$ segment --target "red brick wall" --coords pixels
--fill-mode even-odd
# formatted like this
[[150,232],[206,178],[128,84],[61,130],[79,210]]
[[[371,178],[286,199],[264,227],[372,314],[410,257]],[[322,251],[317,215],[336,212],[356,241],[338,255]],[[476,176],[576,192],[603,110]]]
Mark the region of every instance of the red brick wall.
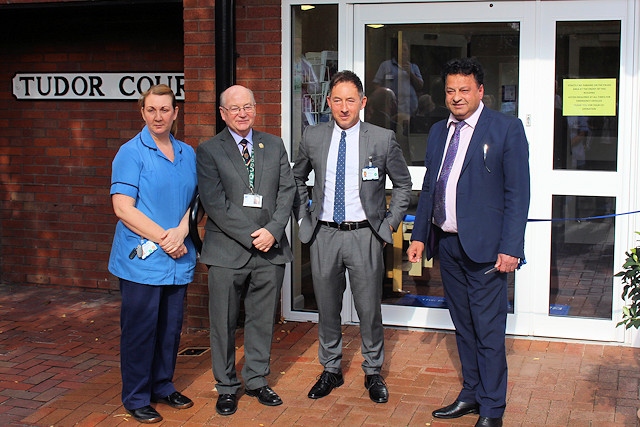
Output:
[[[117,289],[117,280],[106,270],[115,220],[109,198],[110,166],[118,147],[137,133],[143,125],[136,104],[132,102],[17,101],[11,94],[9,82],[16,72],[59,72],[184,71],[186,96],[181,106],[179,137],[194,147],[215,134],[216,109],[214,0],[184,0],[183,4],[159,2],[153,6],[124,3],[114,6],[101,2],[0,0],[0,58],[0,78],[4,83],[0,96],[0,282],[19,285],[71,286],[98,289]],[[253,89],[259,107],[256,128],[279,135],[281,123],[281,5],[277,0],[236,0],[237,82]],[[188,290],[186,330],[208,329],[206,268],[198,264],[196,278]],[[21,3],[34,3],[27,9],[15,5]]]
[[[215,0],[184,0],[184,62],[185,84],[185,141],[194,147],[215,135],[216,110],[217,106],[215,80],[215,27],[214,22],[215,12],[214,8]],[[208,300],[207,271],[204,265],[198,263],[194,280],[188,289],[185,325],[187,331],[208,329]]]
[[[255,125],[257,129],[279,135],[281,131],[281,6],[279,0],[237,0],[236,5],[236,49],[238,56],[236,66],[236,83],[252,88],[258,105],[258,115]],[[185,108],[186,142],[194,146],[215,135],[215,119],[217,104],[215,82],[215,9],[215,0],[184,0],[184,64],[186,97]],[[208,329],[208,297],[206,268],[199,264],[194,282],[189,286],[186,325],[190,331]]]
[[50,72],[183,71],[182,4],[149,6],[107,6],[103,3],[81,7],[70,3],[60,7],[45,5],[27,9],[0,4],[0,79],[3,83],[0,92],[0,237],[1,283],[106,289],[117,289],[117,281],[106,269],[116,219],[111,209],[109,193],[111,161],[120,145],[135,135],[144,126],[137,105],[131,101],[88,102],[16,100],[11,93],[11,80],[15,73]]

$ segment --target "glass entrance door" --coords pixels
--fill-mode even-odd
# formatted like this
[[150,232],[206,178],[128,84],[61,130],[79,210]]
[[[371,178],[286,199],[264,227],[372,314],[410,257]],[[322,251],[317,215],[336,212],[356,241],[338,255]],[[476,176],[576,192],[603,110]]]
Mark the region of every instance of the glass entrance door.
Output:
[[[626,18],[633,15],[633,2],[613,1],[609,2],[541,2],[535,86],[545,95],[543,103],[537,106],[535,115],[544,125],[539,130],[539,140],[546,142],[537,150],[532,150],[534,193],[530,219],[550,218],[554,220],[529,223],[529,237],[536,239],[535,255],[537,266],[529,278],[532,282],[531,335],[553,336],[612,341],[623,341],[624,329],[614,327],[621,317],[621,285],[612,277],[621,267],[632,233],[627,215],[620,215],[631,210],[626,191],[630,174],[631,127],[620,126],[631,121],[632,101],[628,95],[631,87],[631,49],[627,43],[633,39],[632,25]],[[537,287],[543,277],[545,286]]]
[[[341,68],[351,68],[363,78],[369,100],[363,119],[394,130],[410,167],[416,196],[408,214],[413,213],[424,174],[423,159],[430,125],[446,116],[440,71],[444,63],[453,57],[474,56],[485,66],[485,106],[522,118],[529,141],[532,190],[530,218],[526,239],[527,264],[509,279],[509,300],[508,333],[612,341],[623,339],[623,332],[615,328],[620,310],[620,286],[612,279],[627,246],[628,224],[614,214],[626,210],[622,195],[628,165],[624,158],[623,129],[618,126],[630,101],[623,96],[628,79],[622,72],[631,60],[623,55],[625,38],[630,40],[626,0],[614,0],[606,4],[593,2],[483,2],[455,3],[455,15],[451,3],[354,5],[353,64],[341,64]],[[383,317],[386,324],[435,328],[452,328],[442,289],[437,258],[421,265],[409,265],[404,255],[412,227],[410,214],[396,237],[396,244],[387,248],[388,271],[384,294]],[[346,316],[357,322],[354,308]]]

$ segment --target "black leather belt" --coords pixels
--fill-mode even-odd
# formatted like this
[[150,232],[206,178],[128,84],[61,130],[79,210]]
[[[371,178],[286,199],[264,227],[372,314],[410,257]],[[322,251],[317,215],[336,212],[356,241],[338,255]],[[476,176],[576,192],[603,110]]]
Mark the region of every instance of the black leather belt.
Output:
[[335,222],[319,221],[320,224],[324,225],[344,231],[348,231],[353,230],[364,228],[370,228],[370,223],[366,220],[358,222],[343,222],[339,224]]

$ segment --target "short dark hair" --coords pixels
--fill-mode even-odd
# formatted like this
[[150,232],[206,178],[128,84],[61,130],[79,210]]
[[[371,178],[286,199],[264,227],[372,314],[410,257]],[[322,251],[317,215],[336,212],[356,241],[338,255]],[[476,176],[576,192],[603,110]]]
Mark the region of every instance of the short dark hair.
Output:
[[353,83],[356,87],[358,91],[360,98],[362,99],[364,95],[363,85],[360,79],[354,72],[348,70],[344,70],[336,73],[332,78],[330,82],[329,89],[329,93],[331,93],[333,88],[338,84],[348,82]]
[[466,76],[473,75],[476,82],[479,86],[484,84],[484,74],[483,67],[477,59],[473,58],[459,58],[448,61],[443,68],[442,75],[443,82],[446,82],[447,75],[464,75]]

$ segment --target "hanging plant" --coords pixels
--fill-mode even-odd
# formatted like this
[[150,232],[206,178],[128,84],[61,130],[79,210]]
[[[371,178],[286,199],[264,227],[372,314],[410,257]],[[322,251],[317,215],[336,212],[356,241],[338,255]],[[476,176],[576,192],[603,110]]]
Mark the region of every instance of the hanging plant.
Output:
[[[636,328],[640,328],[640,258],[639,260],[640,247],[635,247],[625,253],[627,258],[623,266],[623,270],[615,274],[615,277],[622,277],[623,288],[622,297],[627,303],[622,309],[622,320],[616,326],[625,325],[625,329]],[[637,230],[635,234],[640,234]]]

